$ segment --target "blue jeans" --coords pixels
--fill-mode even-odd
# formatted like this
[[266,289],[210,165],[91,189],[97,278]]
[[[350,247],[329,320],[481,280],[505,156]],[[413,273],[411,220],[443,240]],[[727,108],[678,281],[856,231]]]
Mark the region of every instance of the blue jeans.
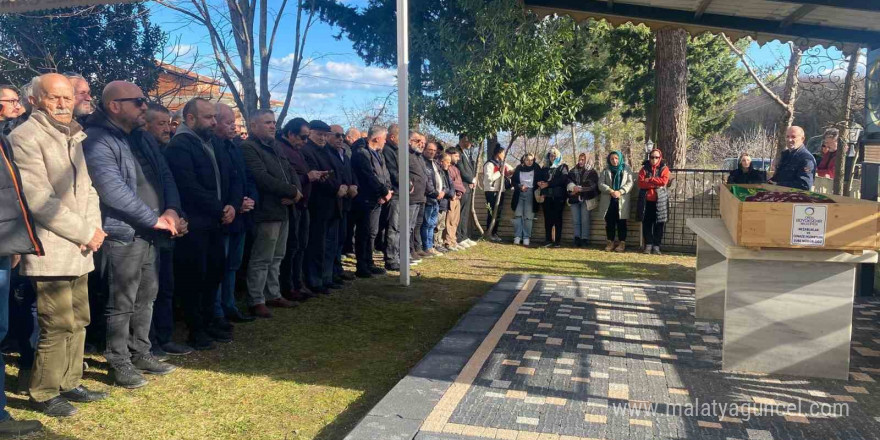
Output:
[[324,248],[322,270],[322,285],[326,287],[333,284],[334,272],[334,267],[336,258],[339,253],[339,229],[340,218],[333,218],[326,222],[325,244]]
[[236,273],[240,269],[243,259],[245,240],[245,232],[238,232],[224,236],[224,246],[226,257],[226,268],[221,285],[218,289],[214,316],[220,318],[224,318],[227,313],[232,314],[238,312],[235,300],[235,295]]
[[[4,339],[9,329],[9,298],[11,278],[11,260],[9,256],[0,257],[0,340]],[[10,418],[10,414],[6,410],[7,399],[4,391],[0,393],[0,421],[4,421]],[[0,374],[0,390],[5,390],[5,373]],[[1,354],[0,357],[0,372],[5,372],[5,363]]]
[[516,209],[514,213],[513,226],[514,224],[514,238],[530,239],[532,233],[532,229],[535,213],[533,209],[535,201],[532,191],[525,191],[520,193]]
[[439,213],[439,204],[426,204],[424,210],[424,221],[421,226],[421,232],[420,230],[423,246],[423,250],[428,251],[434,247],[434,232],[437,225]]
[[587,208],[587,202],[578,202],[580,203],[570,205],[571,214],[572,214],[574,234],[574,238],[579,238],[585,240],[589,240],[590,230],[590,212]]

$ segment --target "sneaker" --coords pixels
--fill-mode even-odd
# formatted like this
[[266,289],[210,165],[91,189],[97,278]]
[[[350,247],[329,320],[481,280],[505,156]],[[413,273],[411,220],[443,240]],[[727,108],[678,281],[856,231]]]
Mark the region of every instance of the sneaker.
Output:
[[269,307],[280,308],[293,308],[297,306],[297,304],[293,302],[287,300],[283,298],[277,298],[270,300],[266,301],[265,305]]
[[358,270],[355,272],[355,276],[359,278],[372,278],[372,273],[368,270]]
[[621,241],[617,243],[617,245],[614,250],[616,252],[625,252],[626,243],[623,241]]
[[432,256],[442,256],[443,254],[432,248],[431,250],[425,251]]
[[519,245],[521,242],[521,238],[519,237],[515,237],[513,240],[513,244],[515,245]]
[[552,241],[547,243],[542,247],[546,248],[550,248],[554,247],[554,243]]
[[69,417],[74,415],[77,413],[77,409],[64,398],[59,395],[44,402],[38,402],[32,399],[30,401],[33,408],[38,411],[50,417]]
[[477,246],[475,245],[479,244],[471,239],[467,239],[466,242],[467,242],[469,246]]
[[643,253],[646,254],[651,254],[652,252],[652,245],[645,245]]
[[444,246],[437,246],[433,249],[443,254],[450,252],[450,249],[449,249]]
[[132,360],[132,365],[143,373],[158,375],[166,375],[176,370],[177,366],[160,361],[154,357],[149,355],[145,355]]
[[252,322],[256,320],[256,318],[252,316],[248,316],[243,314],[238,310],[236,309],[231,312],[226,312],[226,320],[230,322],[237,323],[243,323]]
[[652,253],[652,254],[657,255],[662,255],[661,252],[660,247],[658,246],[653,246]]
[[420,263],[422,260],[419,256],[411,254],[410,261],[410,263]]
[[605,249],[606,252],[610,252],[615,248],[617,244],[615,241],[607,240],[606,246]]
[[225,319],[225,317],[216,317],[211,320],[210,325],[226,332],[231,332],[234,330],[234,326]]
[[30,434],[41,431],[43,427],[40,421],[32,420],[27,420],[17,421],[10,417],[0,423],[0,438],[14,438]]
[[341,280],[346,281],[352,281],[356,279],[356,276],[352,274],[347,272],[343,272],[339,277]]
[[372,266],[368,269],[372,275],[384,275],[388,272],[384,269],[379,267]]
[[250,314],[258,318],[271,318],[272,314],[266,306],[265,304],[257,304],[249,308]]
[[496,234],[492,234],[490,238],[490,240],[497,243],[497,242],[501,242],[503,240]]
[[528,238],[524,238],[522,242],[523,245],[528,247],[529,245],[530,247],[530,239]]
[[399,272],[400,270],[400,268],[399,264],[395,263],[390,263],[392,264],[387,264],[385,265],[385,269],[388,271],[394,271]]
[[560,248],[562,247],[561,244],[557,243],[553,243],[552,248]]
[[128,389],[134,389],[142,387],[148,384],[148,382],[138,370],[130,363],[115,367],[110,367],[110,374],[115,384],[116,385]]
[[175,342],[169,342],[161,345],[162,350],[171,356],[182,356],[187,355],[193,352],[193,348],[184,344],[180,344]]
[[431,252],[425,251],[416,251],[415,254],[420,257],[425,258],[429,258],[435,256],[430,253]]
[[104,392],[91,391],[84,386],[80,385],[68,391],[61,391],[60,396],[71,402],[86,403],[98,401],[105,399],[109,395]]

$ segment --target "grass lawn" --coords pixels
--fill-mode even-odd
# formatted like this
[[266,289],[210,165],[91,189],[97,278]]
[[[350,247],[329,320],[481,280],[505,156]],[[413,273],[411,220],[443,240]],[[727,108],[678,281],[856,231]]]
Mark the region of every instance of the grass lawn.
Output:
[[[8,394],[10,412],[17,418],[38,418],[47,426],[47,432],[34,438],[56,439],[341,439],[376,402],[454,325],[458,318],[506,272],[628,279],[694,281],[695,258],[682,255],[651,256],[633,252],[613,254],[593,249],[530,249],[482,242],[478,247],[425,261],[414,268],[411,288],[402,288],[392,276],[357,281],[339,293],[309,301],[295,309],[275,311],[275,318],[236,326],[235,341],[211,352],[194,354],[173,362],[183,367],[171,375],[151,380],[150,386],[130,391],[108,385],[104,358],[90,357],[84,383],[90,388],[109,389],[111,396],[104,402],[77,405],[79,414],[67,420],[54,420],[29,411],[24,397]],[[17,372],[13,366],[7,368],[7,389],[15,389]]]

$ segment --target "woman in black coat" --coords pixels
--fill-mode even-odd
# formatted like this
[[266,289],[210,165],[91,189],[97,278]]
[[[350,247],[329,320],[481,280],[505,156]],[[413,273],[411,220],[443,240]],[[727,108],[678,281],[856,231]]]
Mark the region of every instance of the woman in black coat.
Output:
[[766,172],[755,169],[751,167],[751,158],[748,153],[742,153],[739,159],[739,166],[729,174],[727,181],[728,184],[762,184],[767,182]]
[[561,247],[563,220],[563,213],[566,205],[569,168],[566,164],[562,163],[562,158],[558,149],[553,148],[546,154],[545,164],[541,171],[541,175],[537,185],[545,199],[543,203],[545,220],[545,238],[547,243],[545,247]]

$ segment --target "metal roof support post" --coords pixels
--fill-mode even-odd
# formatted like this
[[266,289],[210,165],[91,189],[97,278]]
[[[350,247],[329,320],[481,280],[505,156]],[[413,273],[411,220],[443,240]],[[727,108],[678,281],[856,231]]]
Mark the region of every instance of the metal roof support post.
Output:
[[[865,84],[866,89],[865,96],[866,125],[863,138],[865,153],[862,165],[861,188],[861,199],[876,201],[878,197],[878,183],[880,183],[880,164],[874,154],[869,154],[869,150],[880,148],[880,106],[880,49],[868,48]],[[860,264],[857,296],[874,296],[875,264]],[[853,56],[860,56],[857,50]]]
[[398,142],[399,194],[398,219],[399,223],[400,255],[399,261],[400,269],[400,283],[404,286],[410,286],[410,230],[409,225],[412,220],[409,216],[409,189],[410,185],[409,172],[409,146],[408,77],[408,0],[397,0],[397,32],[398,116],[400,132]]

